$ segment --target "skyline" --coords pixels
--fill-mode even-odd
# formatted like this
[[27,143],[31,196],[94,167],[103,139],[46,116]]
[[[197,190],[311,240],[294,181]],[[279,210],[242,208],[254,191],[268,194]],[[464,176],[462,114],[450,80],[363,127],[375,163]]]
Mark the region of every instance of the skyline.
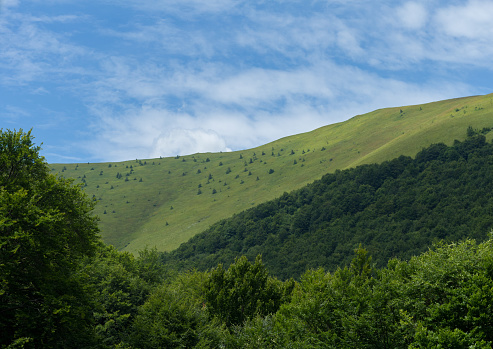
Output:
[[308,4],[300,1],[170,0],[161,3],[131,0],[122,1],[108,0],[81,3],[73,0],[0,0],[0,129],[33,129],[36,144],[42,143],[42,153],[49,163],[118,161],[245,149],[255,147],[283,137],[308,131],[382,108],[410,105],[492,92],[493,24],[493,1],[313,1]]

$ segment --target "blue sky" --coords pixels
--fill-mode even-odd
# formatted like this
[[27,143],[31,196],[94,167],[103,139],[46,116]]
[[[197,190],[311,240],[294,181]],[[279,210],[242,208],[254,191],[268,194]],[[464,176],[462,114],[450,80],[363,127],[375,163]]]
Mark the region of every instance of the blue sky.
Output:
[[416,104],[445,99],[493,92],[493,1],[478,0],[462,1],[403,1],[335,0],[315,1],[168,0],[157,1],[139,0],[0,0],[0,129],[32,129],[37,143],[43,142],[43,154],[50,163],[115,161],[251,148],[285,136],[308,131],[380,108]]

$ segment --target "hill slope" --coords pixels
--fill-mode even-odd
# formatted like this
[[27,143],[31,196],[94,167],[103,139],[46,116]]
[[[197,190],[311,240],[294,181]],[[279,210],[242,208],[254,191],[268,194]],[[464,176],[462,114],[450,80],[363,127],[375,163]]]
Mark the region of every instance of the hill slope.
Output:
[[384,267],[393,256],[408,259],[423,252],[435,241],[443,239],[452,242],[467,238],[483,240],[493,226],[493,143],[486,143],[484,135],[475,135],[450,147],[443,144],[432,145],[418,153],[415,159],[404,156],[378,164],[364,165],[327,175],[303,188],[219,222],[170,253],[163,255],[164,259],[180,268],[194,267],[203,270],[214,267],[219,263],[229,265],[238,256],[245,255],[251,260],[260,254],[269,271],[281,278],[298,277],[308,269],[322,267],[331,271],[351,261],[355,249],[362,243],[369,251],[378,267]]
[[456,139],[463,140],[468,126],[478,129],[492,126],[493,116],[493,94],[442,101],[423,105],[384,109],[353,117],[348,121],[323,127],[310,132],[289,137],[252,149],[227,153],[198,154],[171,158],[136,160],[114,163],[80,164],[51,164],[53,171],[84,183],[86,192],[95,200],[99,201],[95,212],[101,217],[102,240],[121,249],[134,252],[148,246],[155,246],[162,251],[170,251],[216,222],[258,204],[278,197],[284,193],[300,188],[328,173],[366,163],[378,163],[403,154],[413,156],[424,147],[437,142],[451,144]]

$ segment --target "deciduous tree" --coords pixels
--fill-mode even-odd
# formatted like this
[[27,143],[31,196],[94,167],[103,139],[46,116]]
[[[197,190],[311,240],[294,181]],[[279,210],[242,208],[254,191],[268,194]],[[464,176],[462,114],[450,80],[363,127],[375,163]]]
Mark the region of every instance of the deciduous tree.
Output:
[[39,153],[40,147],[34,145],[31,132],[0,130],[0,347],[21,341],[28,347],[80,347],[89,343],[91,339],[91,322],[90,301],[86,296],[77,271],[80,258],[93,252],[98,238],[97,219],[91,214],[94,203],[84,194],[79,186],[74,186],[71,181],[51,175],[44,159]]

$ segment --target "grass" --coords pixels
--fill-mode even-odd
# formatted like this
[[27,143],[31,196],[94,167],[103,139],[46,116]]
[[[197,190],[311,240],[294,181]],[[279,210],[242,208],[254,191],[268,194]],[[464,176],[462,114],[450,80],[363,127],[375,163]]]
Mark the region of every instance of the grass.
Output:
[[75,178],[75,182],[83,184],[88,196],[99,202],[94,212],[101,218],[100,226],[103,240],[121,249],[134,253],[146,247],[156,247],[161,251],[170,251],[219,220],[303,186],[314,181],[326,173],[367,163],[377,163],[403,155],[413,156],[421,149],[433,143],[443,142],[450,145],[455,139],[464,140],[468,125],[480,130],[486,127],[493,127],[493,94],[442,101],[421,105],[382,109],[354,117],[347,121],[323,127],[313,131],[284,138],[253,149],[224,153],[204,153],[172,158],[140,159],[114,163],[51,164],[53,171],[67,177]]

